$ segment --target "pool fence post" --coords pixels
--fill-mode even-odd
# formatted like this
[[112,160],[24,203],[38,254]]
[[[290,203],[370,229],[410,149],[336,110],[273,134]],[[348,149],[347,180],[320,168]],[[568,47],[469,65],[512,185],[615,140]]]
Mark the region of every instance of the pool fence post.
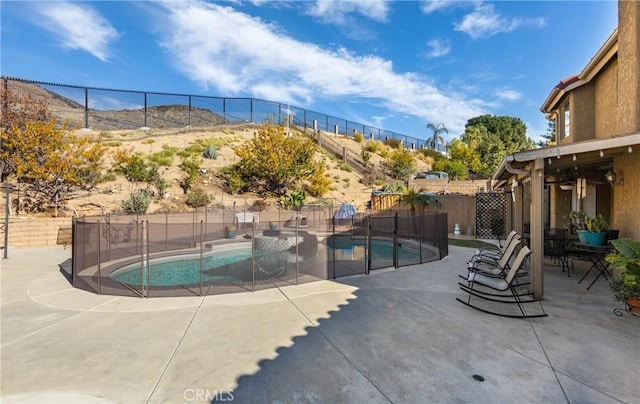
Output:
[[[204,231],[205,235],[207,233],[208,223],[208,205],[207,205],[204,207],[205,211],[204,227]],[[204,239],[206,240],[206,235]]]
[[423,209],[421,212],[420,228],[419,241],[419,256],[421,265],[423,263],[422,246],[423,239],[422,234],[422,229],[424,228],[425,218],[425,213]]
[[196,240],[196,218],[197,206],[192,215],[192,243],[195,248]]
[[371,236],[372,216],[370,215],[365,217],[365,236],[366,240],[365,249],[365,254],[367,261],[366,260],[365,273],[367,275],[369,275],[372,262],[371,251],[372,245]]
[[200,224],[200,296],[204,295],[203,294],[203,222],[201,219]]
[[107,243],[107,261],[111,260],[110,259],[110,253],[111,237],[112,239],[111,233],[111,229],[110,216],[108,213],[105,217],[105,223],[107,226],[107,233],[106,231],[107,237],[106,239]]
[[335,258],[336,252],[335,254],[336,248],[335,244],[336,242],[336,233],[335,229],[336,225],[336,219],[333,215],[331,219],[332,221],[332,236],[331,238],[333,246],[332,247],[332,279],[336,280],[336,265]]
[[[143,240],[142,240],[144,233],[143,234],[144,226],[143,221],[137,221],[136,231],[137,235],[136,240],[136,249],[139,241],[141,246],[140,251],[140,255],[141,253],[140,259],[141,293],[141,297],[143,298],[145,297],[144,276],[144,257]],[[141,227],[142,225],[142,229],[138,229]]]
[[168,211],[165,211],[165,246],[164,250],[167,251],[168,249]]
[[[256,266],[255,259],[255,239],[256,238],[252,237],[251,242],[252,246],[251,253],[252,275],[252,283],[251,290],[253,293],[255,286],[255,264]],[[235,201],[234,203],[234,210],[235,208]]]
[[102,229],[102,225],[100,220],[98,220],[98,241],[97,262],[98,260],[97,267],[97,271],[98,275],[97,280],[97,285],[98,293],[100,296],[101,292],[101,247]]
[[[10,205],[10,187],[9,183],[5,183],[5,211],[4,228],[3,259],[8,259],[8,241],[9,227]],[[6,85],[6,80],[5,83]]]
[[299,245],[298,241],[299,233],[299,220],[296,220],[295,240],[296,246],[296,285],[298,284],[299,278]]
[[395,214],[394,218],[393,237],[393,264],[394,268],[398,269],[398,226],[399,212],[396,211]]
[[77,263],[76,262],[77,247],[76,243],[77,231],[77,218],[72,217],[71,243],[72,247],[71,256],[71,278],[72,284],[75,289],[76,285],[76,275],[75,277],[76,267]]
[[150,227],[148,219],[146,222],[146,262],[147,274],[146,278],[147,292],[147,297],[150,297],[149,285],[150,279]]

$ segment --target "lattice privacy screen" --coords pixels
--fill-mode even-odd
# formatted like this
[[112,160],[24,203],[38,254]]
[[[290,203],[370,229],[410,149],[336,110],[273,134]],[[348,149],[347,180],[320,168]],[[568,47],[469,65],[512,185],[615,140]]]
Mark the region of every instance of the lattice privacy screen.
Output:
[[476,238],[485,239],[506,238],[506,216],[507,212],[506,205],[506,193],[490,192],[488,193],[476,193]]

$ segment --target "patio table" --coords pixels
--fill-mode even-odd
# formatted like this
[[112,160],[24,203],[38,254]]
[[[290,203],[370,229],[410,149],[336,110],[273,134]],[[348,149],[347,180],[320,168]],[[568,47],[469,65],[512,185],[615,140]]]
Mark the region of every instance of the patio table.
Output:
[[609,265],[605,260],[605,257],[615,249],[610,245],[600,246],[596,246],[580,243],[574,243],[569,251],[569,255],[576,255],[581,259],[591,262],[592,264],[588,271],[582,276],[578,283],[579,284],[583,281],[594,268],[598,271],[598,275],[592,281],[587,288],[588,291],[601,276],[609,282],[609,278],[611,274],[608,269]]

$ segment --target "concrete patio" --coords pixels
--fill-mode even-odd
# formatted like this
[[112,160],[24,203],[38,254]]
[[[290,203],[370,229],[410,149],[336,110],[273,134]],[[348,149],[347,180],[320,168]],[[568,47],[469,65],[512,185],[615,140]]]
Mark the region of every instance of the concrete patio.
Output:
[[[96,295],[72,288],[57,266],[71,256],[69,248],[9,249],[7,260],[1,260],[1,402],[6,403],[167,403],[221,401],[246,402],[341,402],[606,403],[636,403],[640,401],[640,318],[613,315],[613,309],[621,306],[611,298],[607,283],[600,278],[588,292],[586,282],[576,284],[586,269],[580,266],[570,278],[557,266],[546,266],[544,308],[549,317],[528,320],[503,318],[481,313],[455,301],[466,296],[456,284],[473,250],[450,246],[450,256],[441,261],[334,281],[325,281],[248,293],[203,297],[143,299]],[[484,381],[474,380],[473,375],[483,376]]]

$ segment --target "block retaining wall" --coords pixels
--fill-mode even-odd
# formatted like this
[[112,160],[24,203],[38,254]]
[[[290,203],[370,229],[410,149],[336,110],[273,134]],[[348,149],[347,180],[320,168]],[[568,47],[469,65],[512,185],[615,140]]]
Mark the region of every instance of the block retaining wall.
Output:
[[[9,221],[8,245],[13,248],[39,247],[48,246],[55,246],[57,243],[59,230],[62,228],[70,228],[73,220],[69,217],[61,218],[44,218],[22,217],[11,217]],[[0,231],[0,245],[4,245],[4,218],[1,219],[2,227]]]

